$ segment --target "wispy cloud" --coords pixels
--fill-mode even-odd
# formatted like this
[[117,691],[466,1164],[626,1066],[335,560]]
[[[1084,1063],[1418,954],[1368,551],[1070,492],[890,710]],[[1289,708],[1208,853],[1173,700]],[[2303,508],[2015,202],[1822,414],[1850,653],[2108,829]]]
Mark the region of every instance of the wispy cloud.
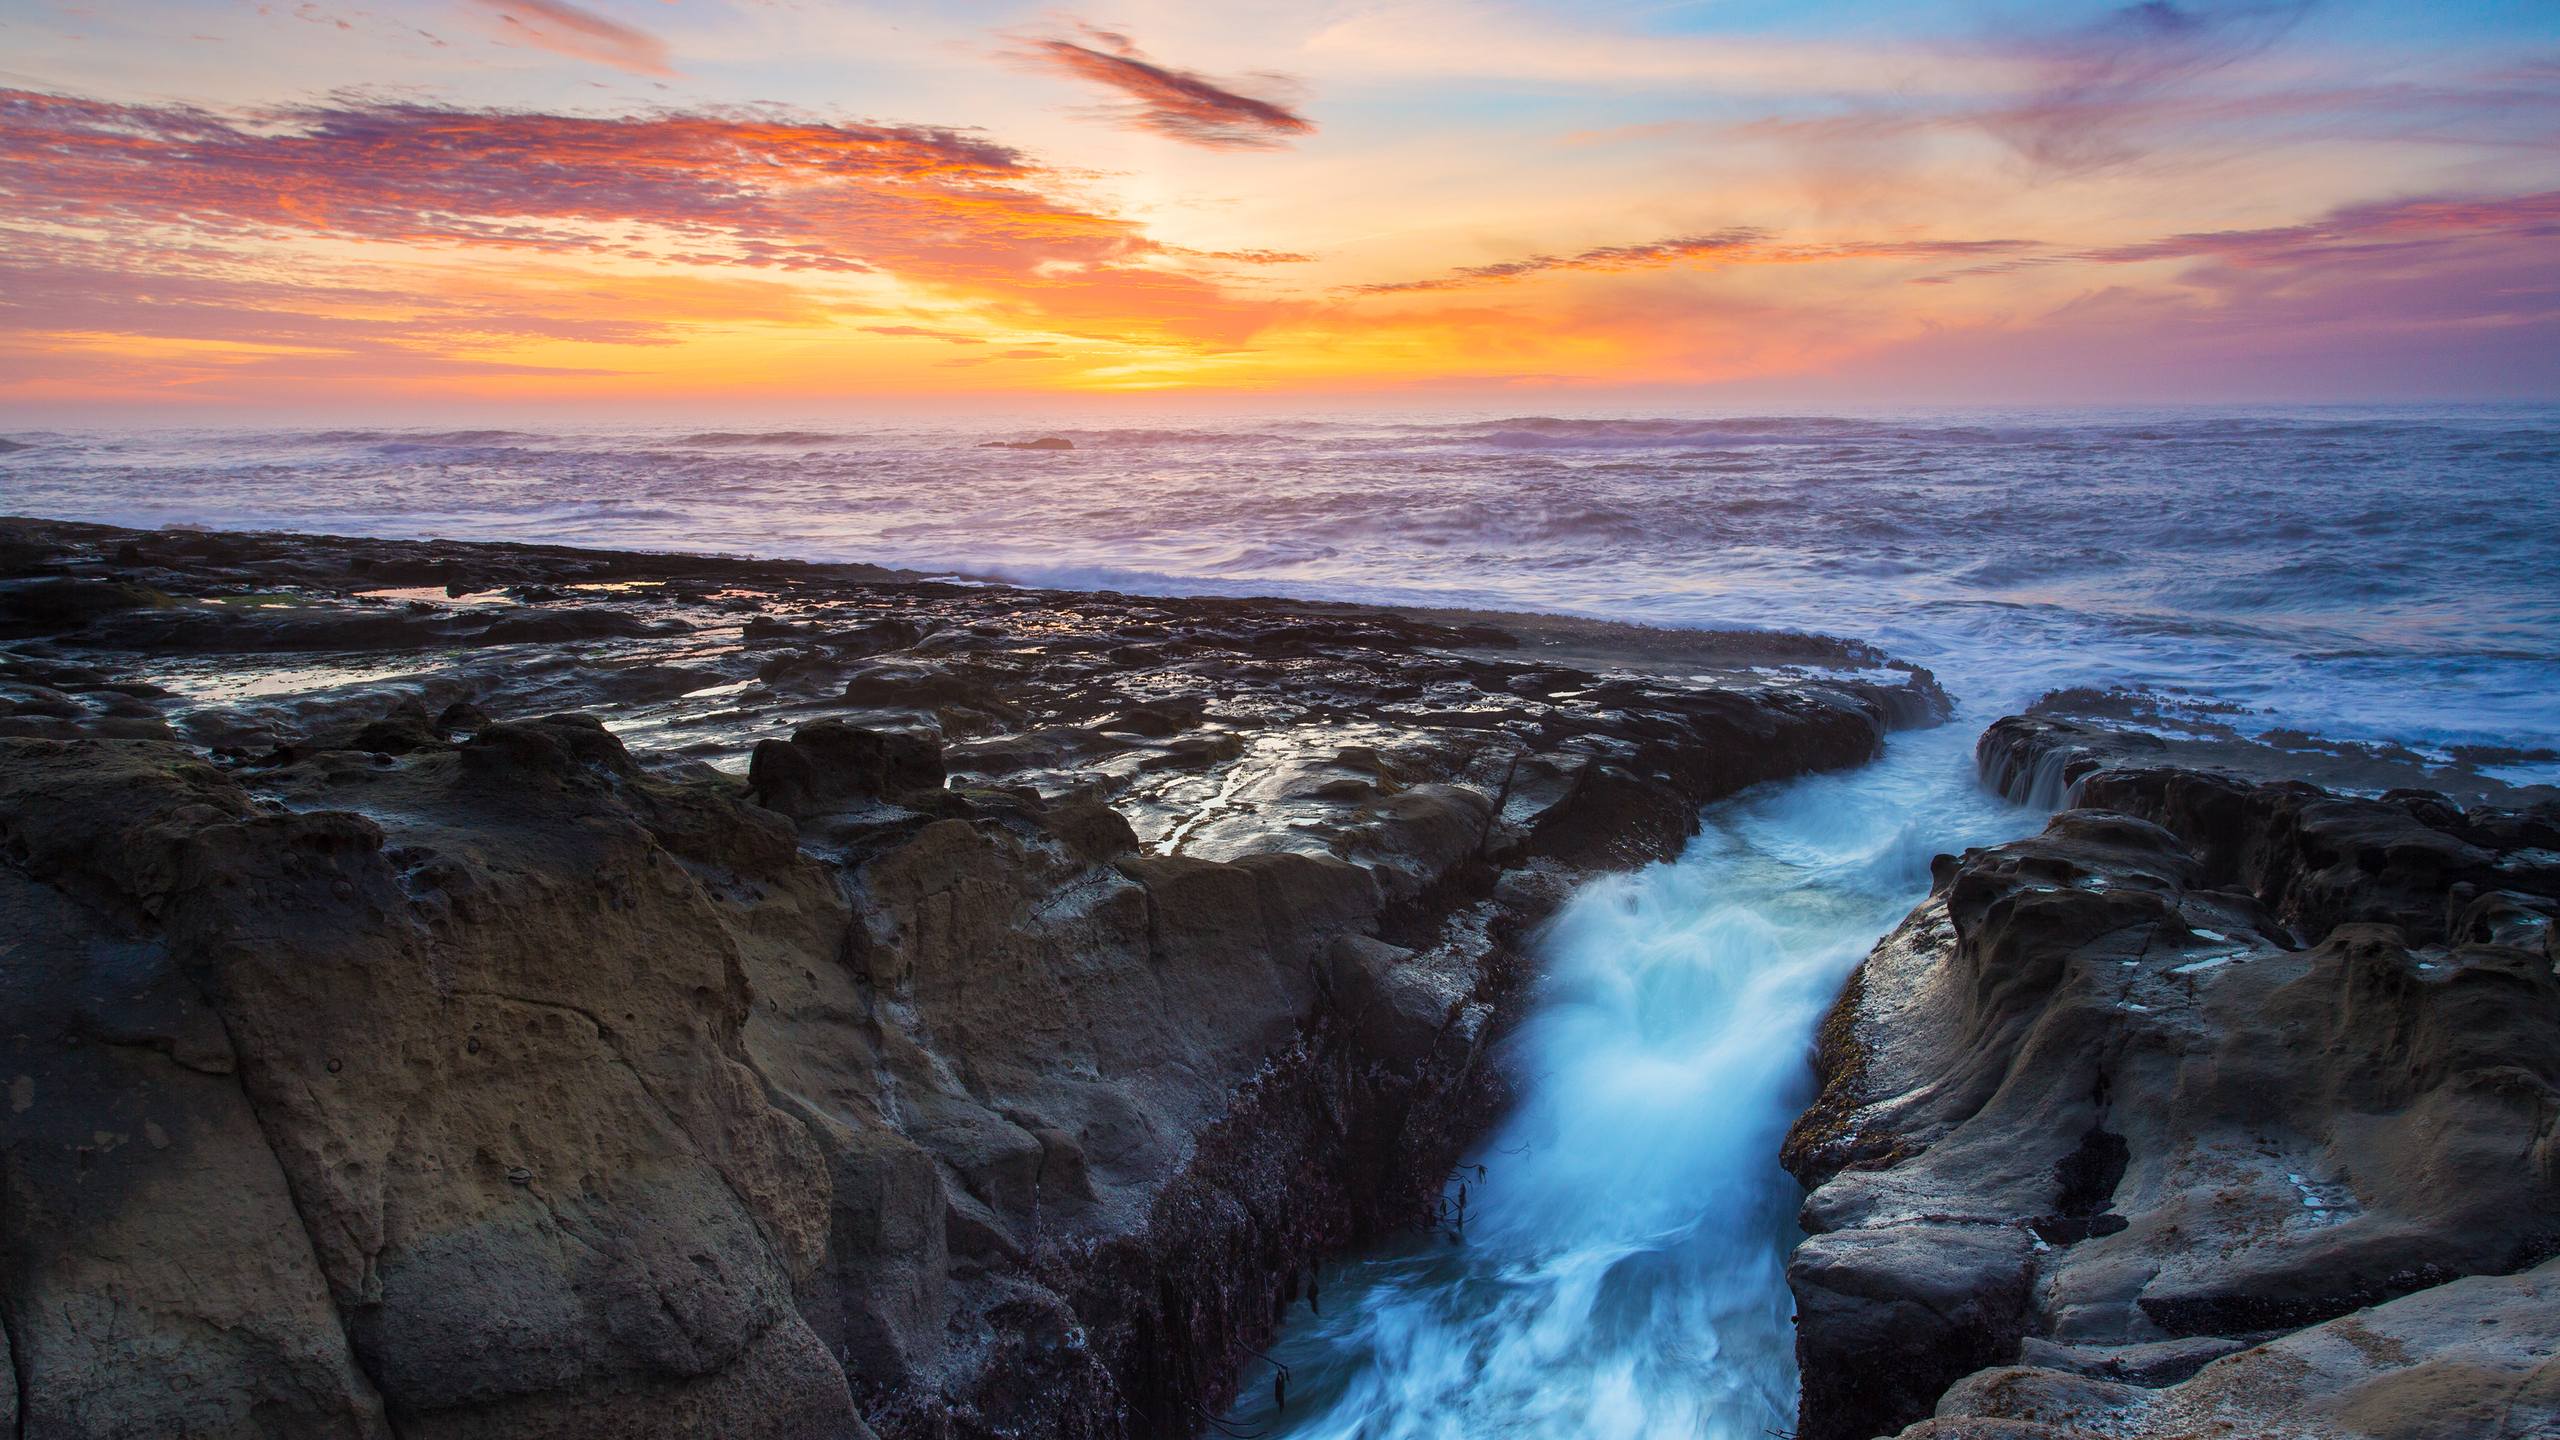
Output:
[[2494,197],[2415,197],[2345,206],[2302,224],[2184,233],[2092,249],[2013,254],[1914,280],[1922,284],[1943,284],[2057,266],[2192,262],[2213,271],[2339,273],[2456,259],[2448,252],[2486,244],[2492,248],[2560,244],[2560,190]]
[[1109,112],[1120,124],[1211,149],[1273,149],[1316,130],[1314,123],[1280,103],[1243,94],[1225,84],[1151,61],[1124,34],[1085,26],[1083,33],[1091,45],[1053,38],[1030,41],[1022,55],[1036,66],[1114,90],[1124,99]]
[[1920,103],[1801,116],[1764,117],[1735,124],[1683,123],[1636,127],[1576,139],[1587,143],[1690,134],[1721,141],[1784,141],[1818,154],[1889,141],[1924,131],[1973,131],[2030,141],[2019,153],[2048,162],[2046,170],[2093,170],[2167,150],[2219,154],[2301,141],[2390,142],[2560,152],[2560,72],[2527,64],[2498,66],[2426,81],[2294,84],[2208,95],[2159,92],[2123,97],[2104,108],[2085,102],[2061,112],[2030,97],[1991,96],[1964,104]]
[[1767,236],[1760,230],[1738,228],[1707,234],[1681,236],[1641,244],[1594,247],[1566,255],[1538,254],[1512,260],[1459,268],[1443,276],[1354,286],[1356,293],[1375,294],[1449,290],[1489,281],[1507,280],[1551,271],[1609,271],[1664,266],[1707,257],[1727,256],[1762,242]]
[[1308,253],[1267,249],[1200,250],[1186,247],[1166,246],[1163,253],[1196,260],[1260,266],[1310,263],[1316,258]]
[[982,345],[988,343],[984,338],[951,331],[908,324],[862,326],[867,333],[887,336],[925,338],[961,345]]
[[2075,397],[2109,386],[2122,398],[2277,395],[2332,400],[2344,396],[2547,397],[2560,387],[2560,285],[2549,260],[2560,239],[2560,194],[2544,192],[2497,198],[2423,198],[2343,207],[2307,224],[2191,233],[2047,258],[2064,284],[2059,304],[2019,309],[2003,289],[2002,319],[1926,332],[1849,370],[1854,383],[1882,382],[1917,396]]
[[2031,248],[2032,242],[2012,239],[1981,239],[1783,242],[1762,229],[1739,227],[1709,233],[1678,236],[1645,243],[1602,246],[1562,255],[1539,254],[1508,261],[1458,268],[1443,276],[1352,286],[1355,294],[1386,294],[1448,290],[1554,272],[1618,272],[1699,263],[1796,264],[1865,259],[1918,259],[1997,255]]
[[2342,207],[2309,224],[2193,233],[2085,252],[2080,259],[2119,263],[2165,260],[2201,260],[2243,269],[2312,265],[2352,258],[2372,258],[2482,236],[2560,242],[2560,190],[2492,198],[2423,197]]
[[2141,0],[2077,29],[2009,40],[1991,47],[2026,64],[2036,82],[2013,102],[1983,110],[1979,122],[2034,165],[2051,171],[2081,171],[2129,159],[2140,152],[2129,132],[2129,118],[2208,75],[2262,53],[2287,34],[2311,7],[2310,0],[2267,0],[2231,5],[2182,5],[2170,0]]
[[470,0],[478,8],[492,16],[509,37],[541,49],[646,76],[665,77],[673,75],[667,45],[646,32],[561,0]]

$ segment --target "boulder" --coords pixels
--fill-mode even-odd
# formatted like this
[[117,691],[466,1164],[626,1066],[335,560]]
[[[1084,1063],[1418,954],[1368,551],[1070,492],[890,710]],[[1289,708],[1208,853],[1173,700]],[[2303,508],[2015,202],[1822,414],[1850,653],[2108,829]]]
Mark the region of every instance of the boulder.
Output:
[[59,577],[0,584],[0,620],[36,627],[72,627],[112,612],[165,607],[174,603],[169,596],[128,582],[104,579]]
[[443,742],[438,726],[429,718],[423,703],[414,698],[404,698],[386,715],[361,727],[349,740],[350,748],[393,755],[402,755]]
[[1376,1057],[1406,1070],[1417,1066],[1433,1052],[1445,1030],[1471,997],[1473,977],[1439,972],[1423,964],[1414,951],[1359,934],[1346,934],[1335,941],[1330,951],[1330,982],[1337,1003],[1349,1019],[1363,1048]]
[[804,819],[855,803],[870,802],[915,791],[941,789],[946,778],[939,745],[929,737],[902,731],[870,729],[830,720],[799,727],[789,740],[765,740],[756,744],[749,770],[749,790],[762,805],[794,819]]

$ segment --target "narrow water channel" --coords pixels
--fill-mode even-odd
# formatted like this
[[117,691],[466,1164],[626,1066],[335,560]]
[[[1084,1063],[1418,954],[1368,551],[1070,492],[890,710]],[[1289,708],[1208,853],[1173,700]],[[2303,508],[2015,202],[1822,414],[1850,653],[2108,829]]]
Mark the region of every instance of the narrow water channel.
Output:
[[1370,1440],[1475,1440],[1503,1436],[1757,1440],[1793,1429],[1797,1391],[1786,1267],[1800,1192],[1776,1162],[1782,1135],[1809,1097],[1811,1038],[1825,1008],[1872,942],[1926,892],[1932,854],[2026,834],[2042,817],[1988,795],[1975,780],[1969,724],[1897,737],[1873,766],[1751,791],[1709,811],[1702,832],[1677,861],[1591,884],[1558,916],[1544,940],[1545,991],[1509,1046],[1522,1101],[1451,1186],[1467,1185],[1464,1232],[1426,1237],[1336,1266],[1322,1281],[1319,1310],[1298,1306],[1272,1355],[1288,1372],[1286,1405],[1275,1404],[1274,1369],[1261,1369],[1224,1427],[1237,1434]]

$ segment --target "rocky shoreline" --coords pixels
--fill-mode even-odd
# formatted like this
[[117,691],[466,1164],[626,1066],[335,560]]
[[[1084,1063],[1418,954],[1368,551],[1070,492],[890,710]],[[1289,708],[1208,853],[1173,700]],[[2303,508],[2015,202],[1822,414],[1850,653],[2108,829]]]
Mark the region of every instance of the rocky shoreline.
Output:
[[[1163,1436],[1201,1434],[1322,1260],[1432,1218],[1448,1170],[1506,1100],[1492,1049],[1527,997],[1526,936],[1583,876],[1676,853],[1706,803],[1755,783],[1866,762],[1890,730],[1947,718],[1934,680],[1851,642],[1352,606],[1035,591],[858,566],[0,521],[0,897],[9,1117],[0,1163],[0,1426],[31,1436]],[[1986,785],[2059,812],[2039,836],[1940,859],[1934,891],[1867,959],[1822,1029],[1818,1096],[1787,1142],[1810,1236],[1793,1258],[1805,1439],[2535,1435],[2560,1421],[2560,803],[2389,748],[2263,742],[2113,695],[2063,695],[1990,726],[1977,749]]]
[[1889,729],[1946,717],[1932,679],[1847,642],[1305,604],[1038,592],[852,566],[4,521],[0,523],[0,905],[10,935],[7,1144],[0,1152],[0,1421],[31,1434],[361,1436],[1087,1436],[1196,1434],[1319,1259],[1428,1217],[1449,1167],[1502,1099],[1487,1053],[1522,997],[1519,939],[1581,875],[1675,852],[1705,803],[1754,783],[1867,761]]
[[[1818,1061],[1822,1093],[1788,1138],[1785,1161],[1807,1188],[1804,1242],[1790,1265],[1804,1383],[1801,1440],[2062,1440],[2082,1436],[2523,1437],[2560,1431],[2560,815],[2548,792],[2461,804],[2441,790],[2404,785],[2367,798],[2301,782],[2302,756],[2213,736],[2188,742],[2085,720],[2026,714],[1992,725],[1977,751],[1985,780],[2019,799],[2066,806],[2037,837],[1940,859],[1934,893],[1877,946],[1825,1022]],[[2327,754],[2310,763],[2368,770],[2388,757]]]

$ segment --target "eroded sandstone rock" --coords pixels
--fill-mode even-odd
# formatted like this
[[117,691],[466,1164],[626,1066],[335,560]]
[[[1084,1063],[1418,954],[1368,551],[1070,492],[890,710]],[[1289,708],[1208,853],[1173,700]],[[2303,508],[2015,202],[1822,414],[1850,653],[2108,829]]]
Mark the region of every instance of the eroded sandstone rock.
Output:
[[2560,995],[2545,909],[2557,894],[2530,848],[2534,814],[2456,808],[2438,797],[2358,798],[2157,764],[2157,750],[2010,719],[1984,738],[1986,776],[2060,775],[2078,802],[2033,839],[1968,854],[1942,871],[1937,891],[1872,953],[1822,1032],[1822,1095],[1790,1134],[1785,1160],[1807,1187],[1806,1240],[1794,1261],[1807,1440],[1886,1434],[1935,1414],[1915,1435],[2050,1435],[2119,1434],[2471,1435],[2448,1415],[2542,1415],[2531,1386],[2552,1364],[2547,1325],[2480,1347],[2469,1307],[2530,1304],[2560,1243]]
[[2520,1440],[2560,1432],[2560,1385],[2553,1381],[2553,1356],[2560,1353],[2560,1260],[2518,1274],[2463,1278],[2230,1353],[2175,1384],[2143,1386],[2048,1369],[1996,1369],[1966,1378],[1939,1400],[1936,1418],[1904,1431],[1907,1440],[1966,1440],[1994,1436],[2020,1440],[2074,1440],[2085,1435],[2258,1435],[2444,1440]]

